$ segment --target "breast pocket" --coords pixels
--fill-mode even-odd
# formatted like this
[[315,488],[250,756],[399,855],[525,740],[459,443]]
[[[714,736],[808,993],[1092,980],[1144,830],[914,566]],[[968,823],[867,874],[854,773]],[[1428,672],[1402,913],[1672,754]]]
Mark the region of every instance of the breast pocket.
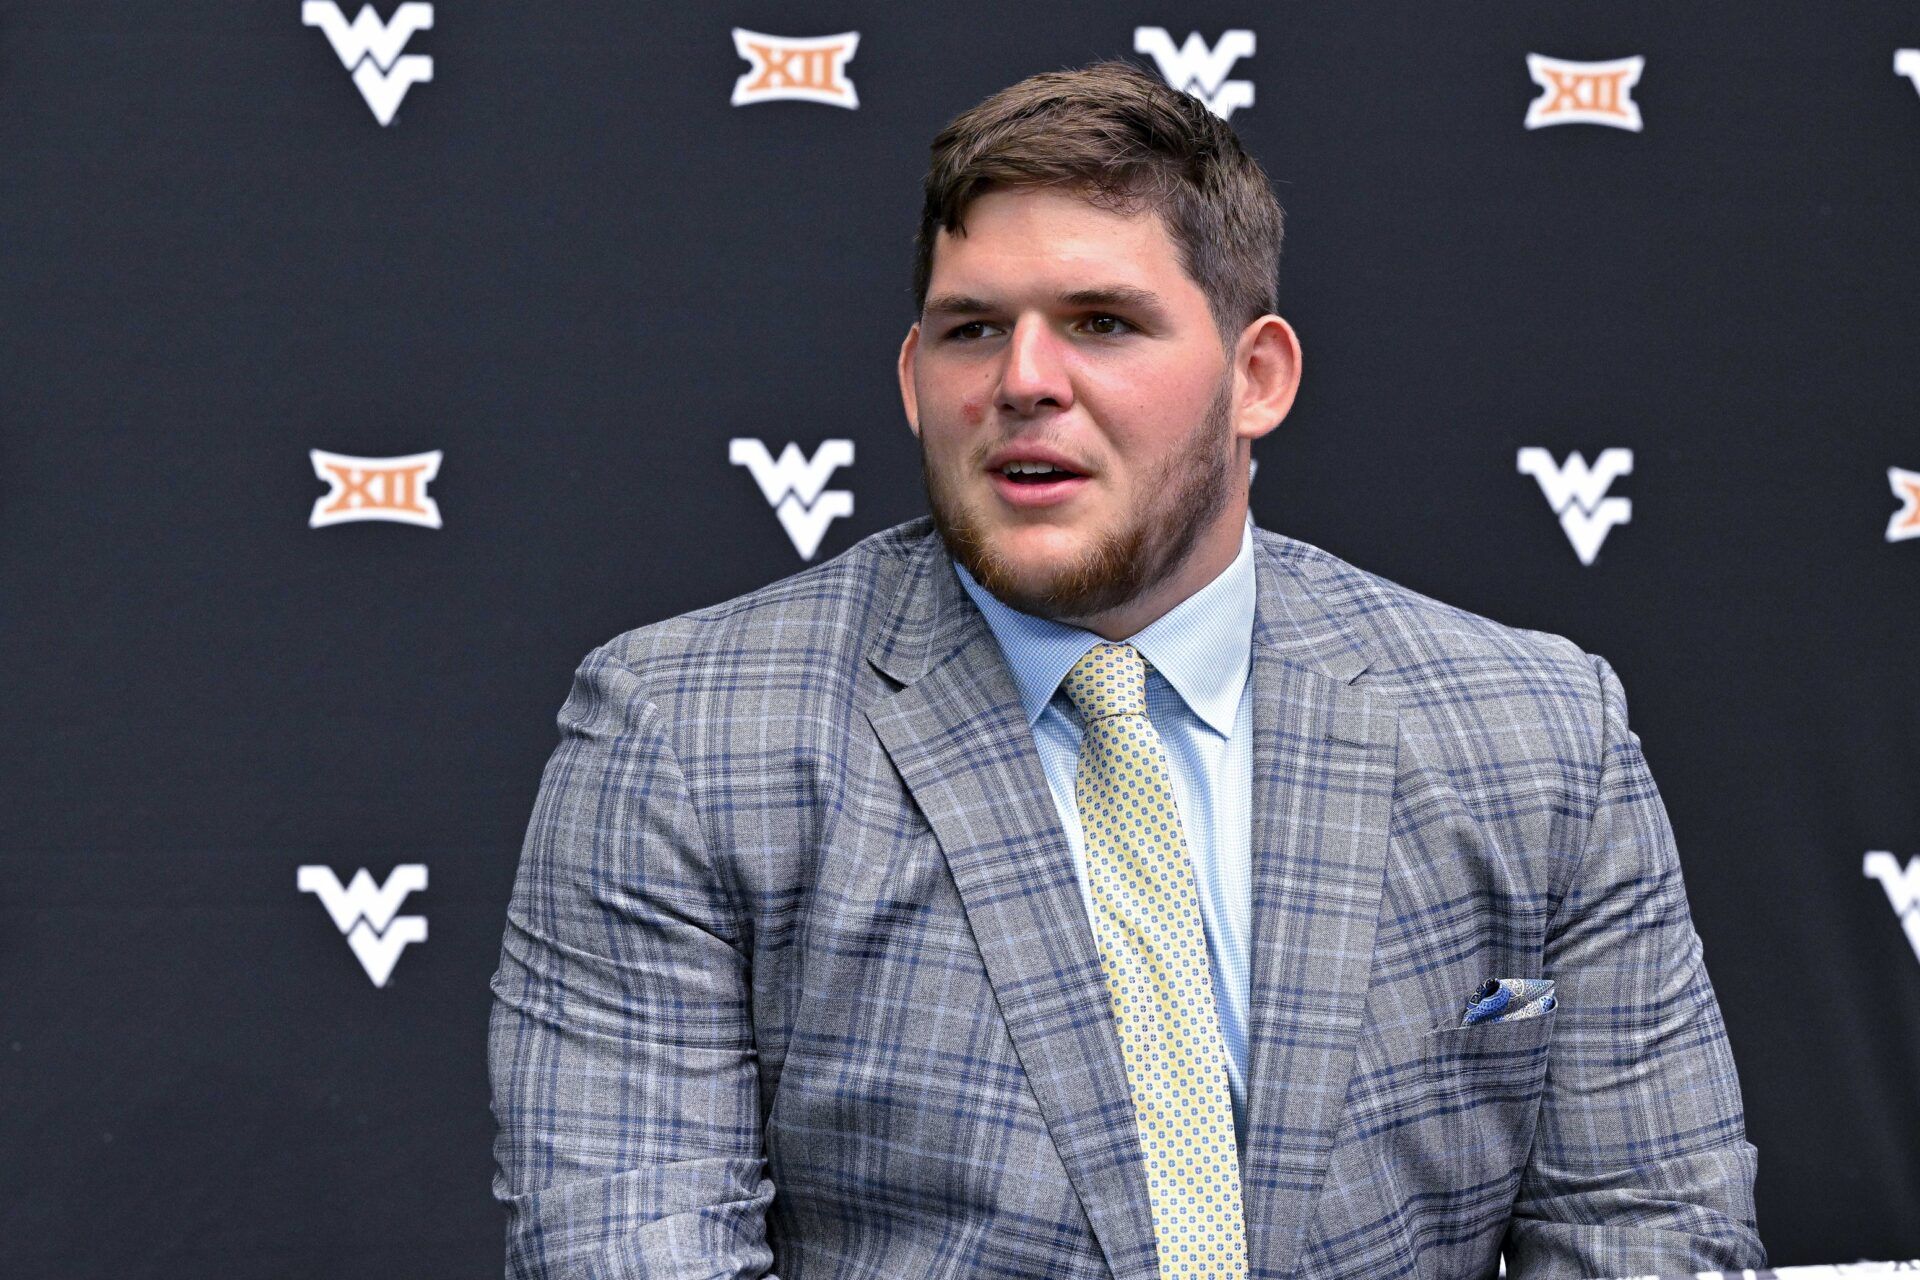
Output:
[[1541,1108],[1557,1011],[1533,1019],[1443,1027],[1418,1037],[1417,1091],[1410,1089],[1400,1108],[1410,1119],[1389,1151],[1401,1203],[1419,1216],[1412,1232],[1422,1241],[1419,1270],[1425,1276],[1491,1276],[1525,1170]]
[[1536,1094],[1544,1078],[1550,1041],[1558,1010],[1534,1018],[1441,1028],[1424,1037],[1422,1064],[1427,1080],[1478,1100],[1507,1099]]

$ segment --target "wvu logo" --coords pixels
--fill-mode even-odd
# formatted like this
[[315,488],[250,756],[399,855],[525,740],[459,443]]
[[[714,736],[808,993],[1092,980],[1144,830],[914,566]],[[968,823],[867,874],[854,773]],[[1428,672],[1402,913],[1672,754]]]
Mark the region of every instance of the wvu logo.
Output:
[[737,106],[784,100],[804,101],[853,109],[859,107],[856,88],[845,74],[845,64],[854,58],[859,39],[857,31],[811,38],[778,37],[736,28],[731,31],[738,55],[753,66],[736,80],[730,103]]
[[1916,956],[1920,960],[1920,856],[1910,859],[1903,873],[1893,854],[1883,851],[1866,853],[1863,864],[1863,874],[1880,882]]
[[1895,74],[1908,78],[1914,84],[1916,91],[1920,93],[1920,49],[1898,49],[1894,55],[1893,68]]
[[1888,476],[1892,493],[1904,503],[1893,515],[1886,530],[1886,541],[1891,542],[1920,538],[1920,473],[1889,467]]
[[407,895],[428,888],[428,871],[424,864],[404,864],[394,868],[384,885],[376,887],[366,869],[358,869],[344,890],[331,867],[322,865],[299,866],[296,881],[299,892],[316,894],[375,986],[385,988],[402,950],[411,943],[426,941],[429,932],[424,916],[396,916]]
[[844,490],[822,491],[835,469],[854,463],[854,444],[851,440],[835,439],[823,441],[810,461],[802,456],[795,444],[787,443],[776,463],[758,438],[736,438],[729,441],[729,463],[747,467],[803,560],[812,560],[831,520],[853,514],[854,494]]
[[1530,53],[1526,56],[1530,78],[1545,91],[1530,103],[1524,124],[1527,129],[1578,123],[1605,125],[1636,132],[1642,131],[1642,113],[1629,92],[1640,80],[1645,58],[1638,56],[1602,62],[1572,62]]
[[402,55],[402,51],[415,32],[432,28],[435,22],[432,3],[401,3],[390,22],[382,24],[370,3],[362,6],[349,27],[335,0],[306,0],[302,5],[302,23],[322,30],[381,126],[389,126],[410,86],[433,80],[433,60],[427,55]]
[[315,501],[308,525],[313,528],[355,521],[386,520],[437,529],[443,527],[437,502],[425,494],[425,485],[437,476],[443,454],[440,450],[392,458],[364,458],[313,449],[309,453],[316,476],[330,484],[330,492]]
[[1251,81],[1226,79],[1236,61],[1255,54],[1256,40],[1251,30],[1235,29],[1224,31],[1217,45],[1210,49],[1197,32],[1191,32],[1177,49],[1165,27],[1136,27],[1134,35],[1134,52],[1152,55],[1164,80],[1171,86],[1203,101],[1220,119],[1228,119],[1235,109],[1254,104],[1254,86]]
[[1518,472],[1534,477],[1559,520],[1582,564],[1592,566],[1611,528],[1631,520],[1631,499],[1606,495],[1614,480],[1633,471],[1633,455],[1631,449],[1611,448],[1604,450],[1591,470],[1581,452],[1572,452],[1564,465],[1556,463],[1545,448],[1525,447],[1518,450]]

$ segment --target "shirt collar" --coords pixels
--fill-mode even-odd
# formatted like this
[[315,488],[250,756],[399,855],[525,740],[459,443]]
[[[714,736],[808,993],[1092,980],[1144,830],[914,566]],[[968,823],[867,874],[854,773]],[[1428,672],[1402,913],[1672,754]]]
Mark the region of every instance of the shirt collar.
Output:
[[[1128,640],[1167,681],[1194,714],[1221,736],[1230,734],[1248,673],[1256,591],[1250,521],[1235,559],[1215,579]],[[1029,725],[1037,720],[1074,664],[1103,638],[1088,631],[1017,611],[982,588],[960,564],[953,562],[956,575],[985,618],[1007,660]]]

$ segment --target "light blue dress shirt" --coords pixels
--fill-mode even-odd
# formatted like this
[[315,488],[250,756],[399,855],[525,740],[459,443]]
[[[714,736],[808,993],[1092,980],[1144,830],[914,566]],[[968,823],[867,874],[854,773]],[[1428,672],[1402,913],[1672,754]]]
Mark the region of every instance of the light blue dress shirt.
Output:
[[[1225,1044],[1236,1135],[1242,1151],[1245,1147],[1247,1020],[1250,986],[1249,953],[1252,735],[1250,671],[1255,582],[1250,523],[1234,561],[1214,580],[1128,640],[1148,662],[1147,715],[1170,756],[1173,788],[1194,867],[1221,1033]],[[1090,928],[1095,917],[1086,874],[1084,838],[1075,793],[1075,776],[1084,727],[1082,716],[1059,687],[1068,670],[1102,638],[1090,632],[1016,611],[992,596],[956,563],[957,577],[983,614],[1011,670],[1075,864]]]

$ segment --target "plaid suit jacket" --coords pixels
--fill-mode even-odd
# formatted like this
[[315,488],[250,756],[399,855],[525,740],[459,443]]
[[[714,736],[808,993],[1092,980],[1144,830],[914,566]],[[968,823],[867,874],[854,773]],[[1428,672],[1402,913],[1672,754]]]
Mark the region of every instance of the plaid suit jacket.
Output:
[[[925,519],[872,536],[838,559],[736,600],[625,634],[590,654],[577,672],[528,830],[493,991],[491,1066],[511,1277],[1013,1278],[1150,1280],[1158,1270],[1142,1161],[1108,994],[1062,830],[1003,655]],[[1504,627],[1422,597],[1293,540],[1259,531],[1252,669],[1254,782],[1249,1129],[1242,1176],[1253,1278],[1491,1275],[1503,1246],[1516,1276],[1606,1276],[1762,1266],[1738,1083],[1687,905],[1671,833],[1611,669],[1560,638]],[[1551,977],[1559,1009],[1538,1019],[1460,1027],[1465,998],[1488,977]]]

